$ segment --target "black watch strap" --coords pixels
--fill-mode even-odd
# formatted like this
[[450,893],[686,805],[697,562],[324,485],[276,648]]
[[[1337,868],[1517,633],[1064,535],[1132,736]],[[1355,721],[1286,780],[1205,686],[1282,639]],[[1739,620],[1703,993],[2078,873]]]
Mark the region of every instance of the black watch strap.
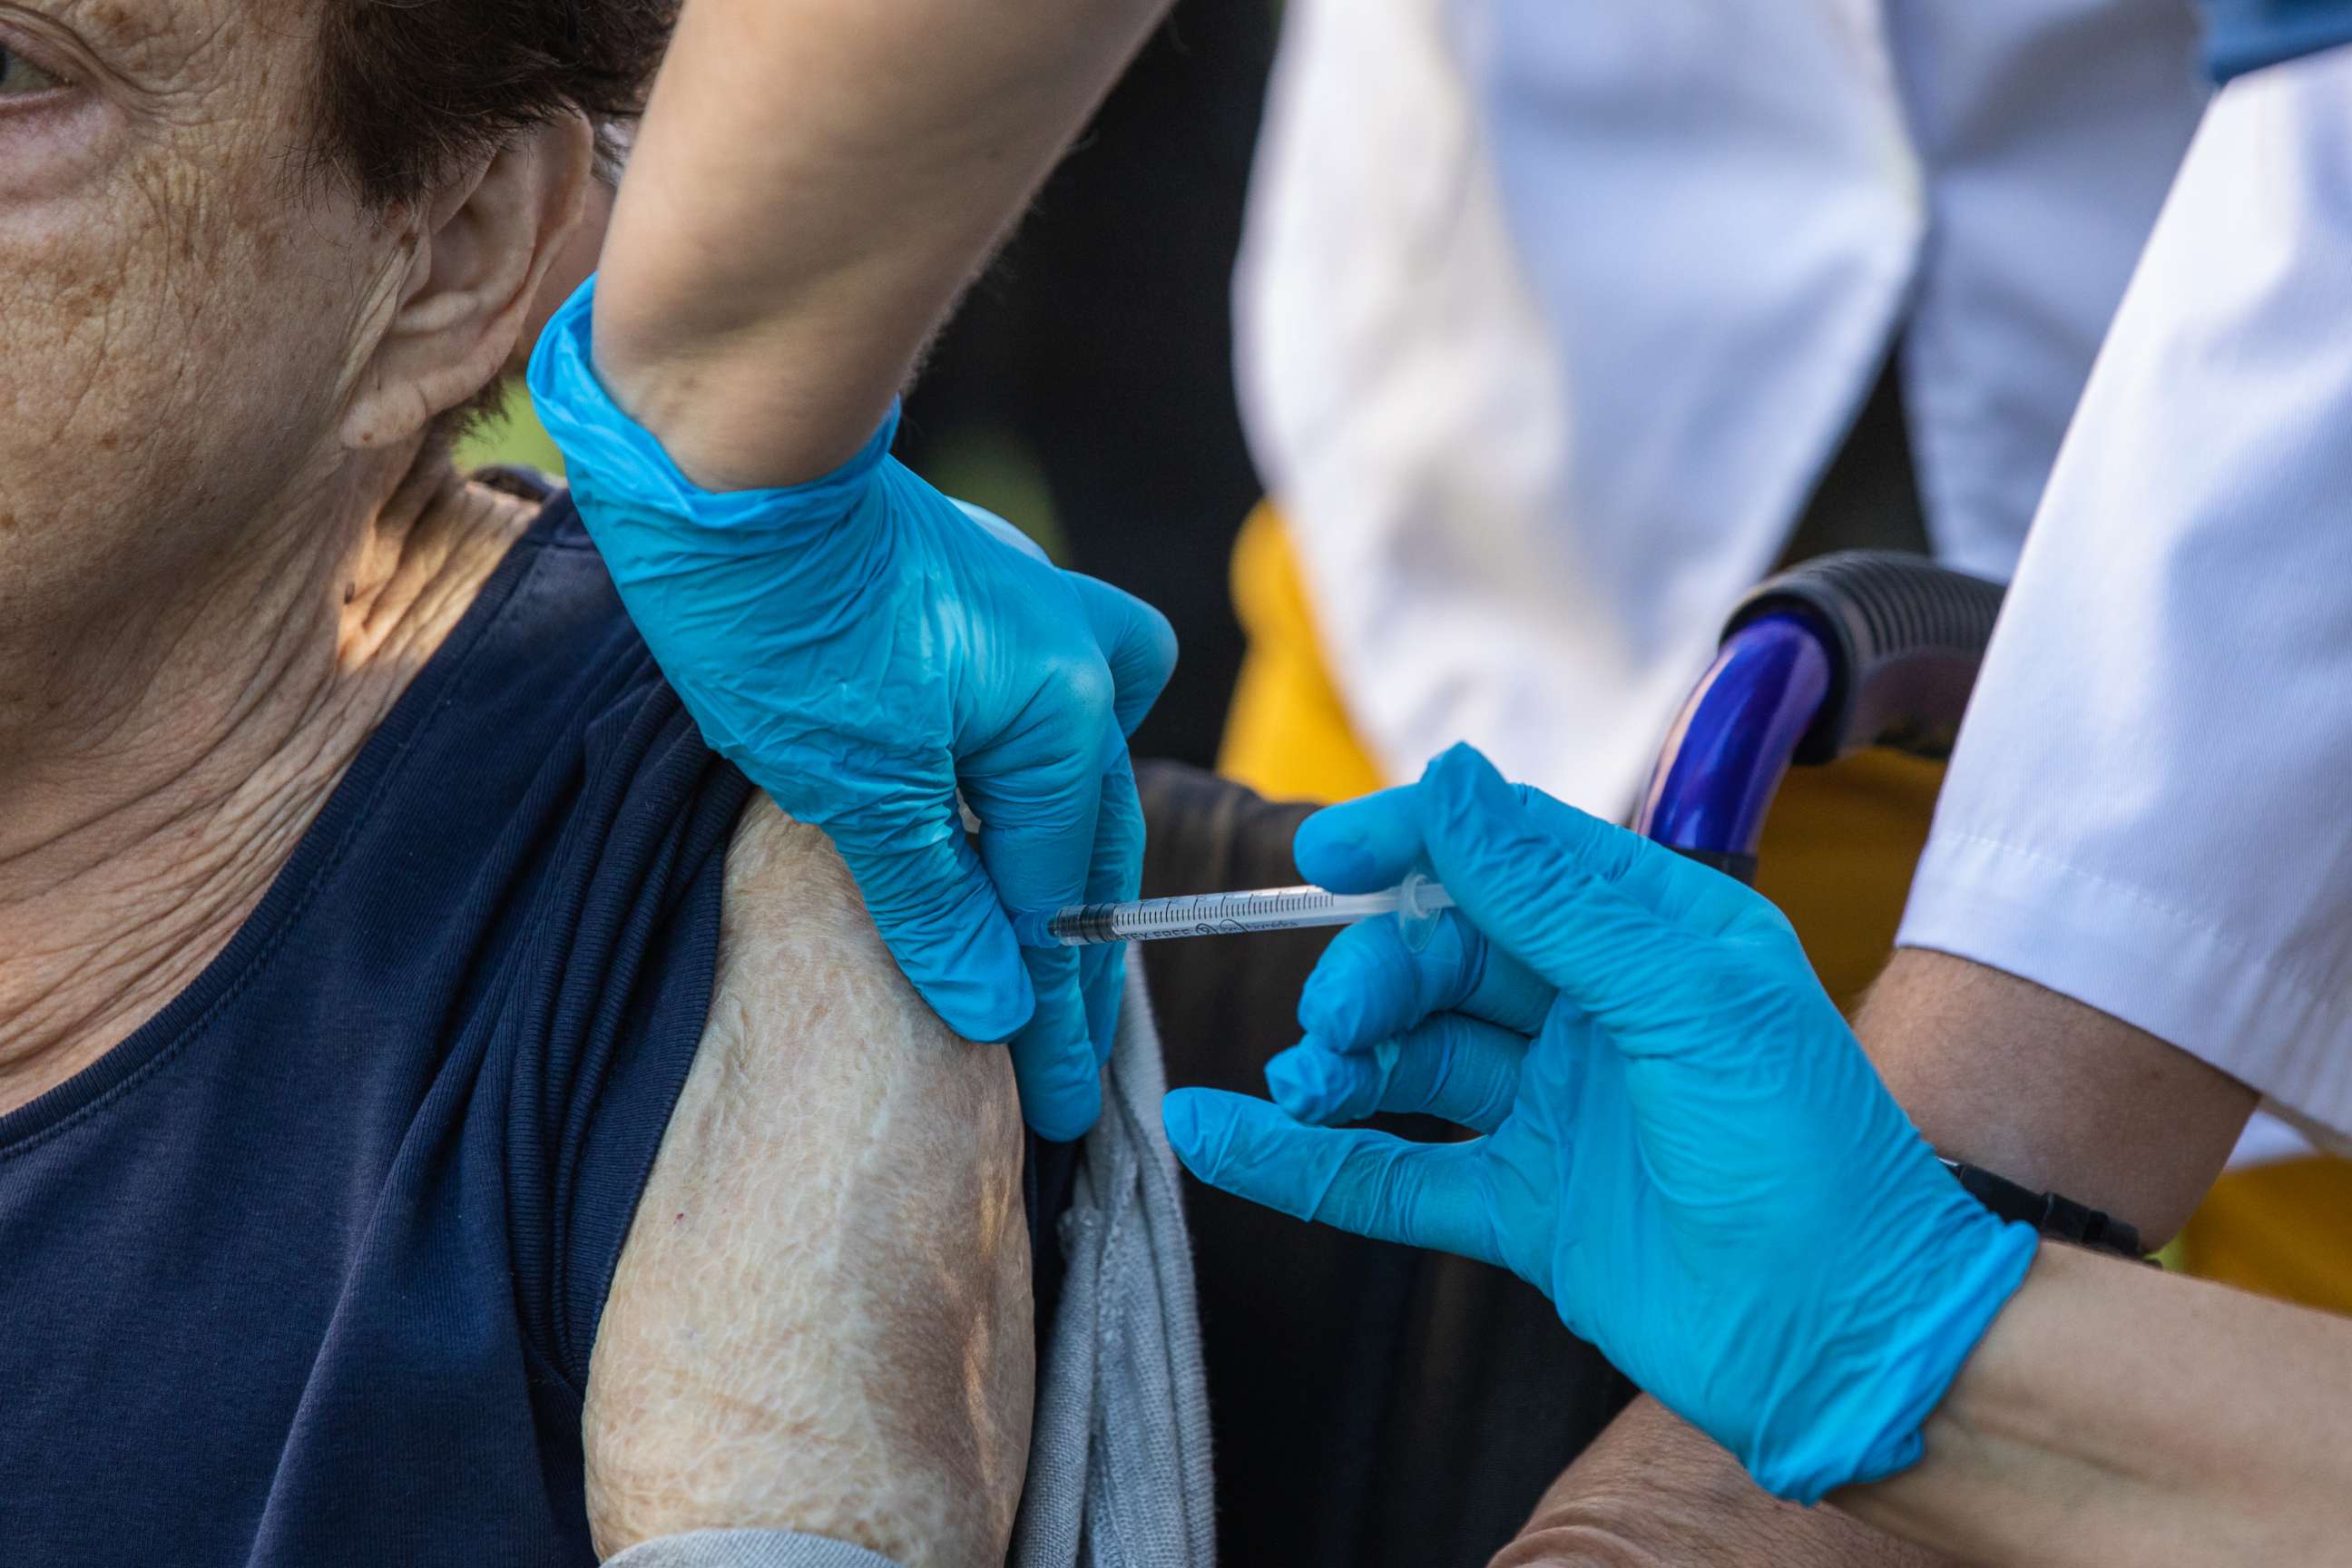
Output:
[[2036,1192],[1991,1172],[1938,1156],[1962,1186],[1983,1205],[2003,1218],[2031,1224],[2045,1236],[2071,1243],[2137,1259],[2144,1255],[2137,1228],[2096,1209],[2054,1193]]

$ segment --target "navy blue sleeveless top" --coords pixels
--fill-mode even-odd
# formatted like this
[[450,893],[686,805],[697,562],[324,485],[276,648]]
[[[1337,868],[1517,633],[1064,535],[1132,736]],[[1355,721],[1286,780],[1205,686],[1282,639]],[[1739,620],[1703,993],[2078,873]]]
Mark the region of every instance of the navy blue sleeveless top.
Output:
[[592,1339],[634,1208],[701,1035],[715,967],[724,851],[750,786],[708,751],[631,627],[568,500],[552,500],[361,753],[253,916],[196,981],[130,1039],[76,1078],[0,1120],[0,1563],[34,1565],[589,1564],[579,1426]]

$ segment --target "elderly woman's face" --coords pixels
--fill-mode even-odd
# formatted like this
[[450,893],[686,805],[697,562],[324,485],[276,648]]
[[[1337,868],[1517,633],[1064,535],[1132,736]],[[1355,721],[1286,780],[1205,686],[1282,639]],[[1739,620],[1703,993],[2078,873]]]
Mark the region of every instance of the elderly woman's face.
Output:
[[0,620],[89,596],[75,588],[106,584],[135,604],[139,583],[181,581],[225,535],[295,488],[330,484],[341,460],[337,416],[399,289],[404,242],[391,222],[309,172],[313,8],[299,0],[0,0],[0,316],[9,330],[0,365]]

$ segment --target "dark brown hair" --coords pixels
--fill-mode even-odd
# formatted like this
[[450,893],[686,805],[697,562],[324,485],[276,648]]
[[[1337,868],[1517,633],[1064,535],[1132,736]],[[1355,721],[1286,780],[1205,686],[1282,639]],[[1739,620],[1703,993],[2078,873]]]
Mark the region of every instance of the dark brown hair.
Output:
[[599,148],[610,155],[612,129],[636,116],[667,44],[678,0],[320,0],[326,5],[320,83],[319,151],[325,169],[348,180],[362,197],[385,205],[414,199],[453,171],[520,131],[572,109],[584,112],[598,128]]

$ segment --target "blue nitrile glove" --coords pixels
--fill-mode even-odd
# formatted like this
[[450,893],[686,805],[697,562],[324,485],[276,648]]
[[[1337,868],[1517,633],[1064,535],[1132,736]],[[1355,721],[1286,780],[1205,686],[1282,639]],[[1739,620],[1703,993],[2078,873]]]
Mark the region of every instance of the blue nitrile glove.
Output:
[[[1024,1117],[1043,1137],[1068,1141],[1093,1124],[1118,1003],[1124,948],[1024,950],[1007,914],[1138,895],[1144,827],[1125,742],[1163,687],[1174,662],[1173,633],[1156,611],[1107,584],[1052,567],[1033,546],[1015,546],[887,456],[897,414],[835,474],[794,488],[719,494],[699,489],[605,394],[591,363],[592,278],[550,321],[532,357],[529,381],[541,419],[565,454],[572,493],[633,620],[712,748],[738,764],[794,818],[824,829],[841,852],[898,963],[950,1026],[975,1040],[1010,1039]],[[957,811],[958,790],[982,824],[975,854]]]
[[1730,1449],[1769,1490],[1803,1502],[1916,1463],[1922,1424],[2026,1271],[2038,1237],[1983,1209],[1933,1158],[1815,981],[1791,930],[1770,903],[1732,880],[1531,791],[1515,791],[1475,752],[1459,746],[1435,761],[1419,784],[1318,813],[1297,837],[1301,873],[1341,891],[1391,886],[1423,858],[1459,903],[1419,953],[1383,919],[1340,934],[1301,1000],[1307,1041],[1268,1066],[1283,1102],[1316,1120],[1352,1119],[1376,1109],[1433,1111],[1486,1134],[1465,1143],[1420,1145],[1374,1131],[1311,1126],[1250,1097],[1190,1089],[1168,1096],[1165,1119],[1178,1154],[1205,1182],[1291,1213],[1374,1237],[1450,1250],[1507,1267],[1549,1293],[1570,1328],[1592,1341],[1635,1382]]

